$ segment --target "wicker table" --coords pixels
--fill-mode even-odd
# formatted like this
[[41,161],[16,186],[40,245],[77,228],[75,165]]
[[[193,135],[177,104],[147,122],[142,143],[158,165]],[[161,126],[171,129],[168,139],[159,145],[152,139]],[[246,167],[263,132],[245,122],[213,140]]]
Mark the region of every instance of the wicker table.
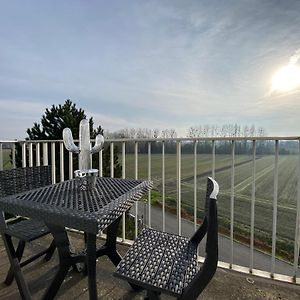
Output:
[[[135,200],[137,200],[152,187],[151,181],[143,181],[107,178],[97,178],[96,186],[93,191],[81,191],[76,188],[76,180],[71,180],[22,193],[0,199],[0,211],[4,211],[10,213],[27,217],[45,222],[53,235],[58,251],[60,263],[59,269],[50,285],[45,292],[43,299],[53,299],[57,293],[70,267],[75,264],[81,262],[85,263],[87,267],[88,282],[90,299],[97,299],[96,276],[96,258],[102,255],[107,255],[116,266],[121,259],[116,249],[116,240],[117,228],[120,221],[121,215],[131,207]],[[15,276],[21,295],[23,299],[31,299],[30,292],[22,274],[16,254],[10,240],[4,237],[4,240],[10,262],[14,269]],[[70,246],[65,227],[81,230],[85,232],[86,244],[86,249],[83,253],[74,255],[70,251]],[[96,234],[107,227],[107,237],[105,245],[98,250],[96,246]]]

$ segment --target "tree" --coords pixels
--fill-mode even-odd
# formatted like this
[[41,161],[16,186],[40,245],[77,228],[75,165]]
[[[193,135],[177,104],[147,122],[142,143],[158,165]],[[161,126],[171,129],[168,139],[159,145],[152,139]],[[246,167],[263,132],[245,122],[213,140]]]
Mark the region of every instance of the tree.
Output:
[[[249,125],[242,126],[238,124],[225,124],[221,126],[216,125],[192,126],[188,129],[187,136],[191,138],[220,137],[227,137],[231,138],[240,137],[244,137],[249,138],[257,136],[261,137],[266,136],[266,132],[264,128],[260,127],[256,128],[255,125],[247,126]],[[244,154],[251,153],[252,149],[252,145],[250,141],[245,139],[244,141],[236,141],[235,152],[238,154]],[[220,141],[216,146],[217,153],[223,153],[223,154],[231,152],[231,141]],[[257,141],[257,153],[270,153],[269,143],[264,141]],[[199,150],[206,154],[211,152],[211,141],[204,141],[200,147],[199,145]]]
[[[75,103],[68,99],[63,105],[53,106],[49,109],[47,107],[45,112],[41,119],[40,123],[35,122],[32,128],[27,129],[28,140],[61,140],[63,129],[67,127],[71,129],[74,140],[79,138],[79,124],[82,119],[86,118],[86,114],[82,108],[77,108]],[[107,151],[109,154],[109,147],[105,147],[103,155],[103,176],[110,176],[110,165],[110,155],[106,155]],[[92,116],[89,120],[90,126],[90,135],[93,140],[97,134],[104,134],[101,125],[94,129],[94,122]],[[117,148],[115,148],[114,163],[114,177],[121,177],[121,167],[118,161],[117,152]],[[22,155],[20,145],[16,147],[16,158],[17,166],[21,167],[21,159]],[[68,162],[68,153],[65,151],[64,155],[65,177],[67,176]],[[73,162],[76,167],[78,159],[75,154],[73,157]],[[94,154],[93,159],[93,163],[97,164],[98,156]],[[56,166],[59,166],[59,157],[57,154],[56,159]],[[49,145],[48,154],[51,150]],[[59,151],[58,147],[55,151]]]

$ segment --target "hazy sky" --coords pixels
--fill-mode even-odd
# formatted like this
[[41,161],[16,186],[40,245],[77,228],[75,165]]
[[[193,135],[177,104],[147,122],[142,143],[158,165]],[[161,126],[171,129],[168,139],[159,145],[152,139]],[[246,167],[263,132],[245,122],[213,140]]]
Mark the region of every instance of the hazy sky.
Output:
[[145,1],[83,1],[69,0],[28,1],[0,0],[0,139],[24,138],[28,127],[39,121],[46,108],[54,104],[62,104],[68,97],[95,119],[95,123],[111,131],[129,127],[174,128],[183,136],[192,125],[239,123],[241,125],[252,125],[263,126],[269,135],[300,135],[300,90],[290,93],[270,93],[272,76],[277,69],[287,64],[292,56],[300,52],[300,1],[282,0],[243,0]]

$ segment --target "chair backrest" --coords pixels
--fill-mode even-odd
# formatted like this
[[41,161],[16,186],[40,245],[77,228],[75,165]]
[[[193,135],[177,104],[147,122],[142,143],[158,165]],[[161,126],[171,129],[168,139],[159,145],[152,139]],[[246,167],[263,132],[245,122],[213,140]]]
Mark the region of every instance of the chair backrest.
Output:
[[13,169],[0,171],[0,197],[4,197],[37,188],[52,184],[51,183],[51,166],[36,166],[32,167],[19,168]]
[[206,234],[207,235],[206,244],[206,253],[205,260],[201,268],[190,283],[185,289],[183,293],[182,298],[187,299],[196,299],[206,286],[209,282],[215,273],[217,267],[218,259],[218,233],[217,210],[217,205],[216,201],[219,190],[218,182],[209,177],[207,183],[207,188],[205,206],[205,214],[203,222],[199,229],[195,233],[190,240],[198,245]]
[[[17,169],[4,170],[0,171],[0,198],[19,193],[27,191],[33,189],[49,185],[52,183],[51,176],[51,166],[33,166],[35,167],[15,168]],[[6,229],[4,214],[0,212],[0,229]]]

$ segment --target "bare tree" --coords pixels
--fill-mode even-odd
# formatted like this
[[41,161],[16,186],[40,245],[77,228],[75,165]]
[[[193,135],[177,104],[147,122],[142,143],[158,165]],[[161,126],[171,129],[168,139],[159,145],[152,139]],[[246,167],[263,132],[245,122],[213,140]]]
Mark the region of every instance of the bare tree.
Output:
[[238,137],[261,136],[265,136],[266,132],[263,127],[259,127],[256,129],[255,125],[247,126],[249,125],[242,126],[236,123],[237,124],[225,124],[221,126],[216,125],[192,126],[188,128],[187,137],[193,138],[200,137]]

